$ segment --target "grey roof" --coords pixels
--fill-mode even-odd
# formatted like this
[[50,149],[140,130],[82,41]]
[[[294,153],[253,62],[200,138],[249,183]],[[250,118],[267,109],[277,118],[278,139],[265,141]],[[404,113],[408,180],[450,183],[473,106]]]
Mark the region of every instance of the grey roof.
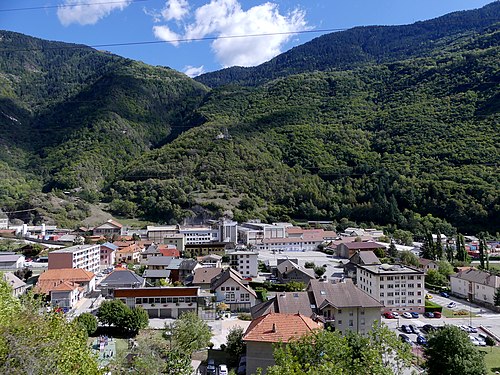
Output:
[[483,285],[492,287],[496,288],[500,287],[500,277],[492,275],[487,272],[475,269],[470,269],[461,271],[450,277],[453,277]]
[[180,270],[184,270],[193,271],[199,263],[196,260],[192,259],[182,259],[179,268]]
[[290,314],[295,314],[299,313],[309,317],[315,316],[314,307],[315,309],[314,295],[310,292],[280,292],[273,298],[268,301],[262,303],[254,306],[251,309],[252,318],[256,318],[271,312]]
[[1,252],[0,254],[0,263],[7,263],[16,262],[22,257],[24,257],[21,255],[17,255],[19,254],[14,255],[8,254],[10,255],[1,255]]
[[204,268],[199,268],[194,271],[194,276],[192,282],[194,284],[204,284],[211,283],[212,279],[219,275],[224,270],[221,268],[210,267],[206,267]]
[[147,259],[147,265],[150,266],[167,266],[172,262],[173,258],[174,257],[162,256],[153,256]]
[[358,264],[366,265],[373,264],[381,264],[380,260],[379,259],[375,254],[373,251],[359,251],[354,254],[353,254],[349,260],[351,263]]
[[103,246],[104,246],[108,248],[109,249],[114,250],[118,250],[119,247],[118,246],[113,244],[114,243],[106,242],[100,245]]
[[173,270],[180,269],[181,264],[183,260],[184,259],[172,259],[170,263],[168,265],[168,269]]
[[149,246],[148,247],[142,254],[161,254],[159,250],[159,246],[154,243]]
[[169,278],[170,276],[171,271],[169,270],[154,270],[146,269],[143,274],[143,277],[146,278]]
[[202,262],[203,261],[210,260],[220,261],[222,258],[222,256],[215,254],[211,254],[201,257]]
[[135,284],[144,285],[144,279],[135,273],[129,270],[125,269],[119,269],[114,271],[104,278],[101,282],[102,285],[106,285],[110,286],[117,285],[131,285]]
[[313,293],[316,304],[321,309],[327,305],[333,306],[336,308],[361,307],[368,308],[380,308],[384,306],[379,302],[354,285],[350,279],[347,279],[334,284],[327,282],[323,282],[316,280],[311,280],[307,290]]
[[379,244],[375,242],[359,242],[353,241],[355,242],[343,243],[348,249],[363,249],[382,248],[386,248],[386,246]]
[[311,278],[313,279],[315,278],[315,274],[313,269],[308,269],[304,267],[300,266],[296,263],[288,259],[278,264],[277,267],[278,271],[282,274],[286,274],[293,271],[293,270],[297,270],[307,275]]
[[4,280],[11,286],[13,290],[15,290],[19,288],[25,287],[27,284],[16,276],[11,272],[5,272],[3,275]]
[[226,282],[228,279],[232,279],[254,296],[256,296],[255,291],[247,285],[244,285],[241,275],[233,269],[229,267],[224,270],[220,275],[212,280],[210,288],[212,291],[216,289]]

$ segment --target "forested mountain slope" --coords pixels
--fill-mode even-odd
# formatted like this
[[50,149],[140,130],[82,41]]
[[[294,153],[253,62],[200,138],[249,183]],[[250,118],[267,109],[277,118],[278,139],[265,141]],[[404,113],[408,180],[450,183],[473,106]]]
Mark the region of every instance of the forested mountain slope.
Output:
[[[419,232],[427,214],[447,220],[463,231],[496,230],[500,222],[499,170],[500,48],[498,27],[473,37],[465,36],[434,52],[429,56],[345,71],[306,73],[275,80],[255,88],[228,86],[213,90],[198,111],[206,123],[188,131],[170,144],[149,153],[129,166],[122,180],[113,185],[111,192],[116,207],[155,219],[181,218],[189,215],[201,192],[221,192],[225,198],[240,198],[240,207],[234,211],[239,219],[257,216],[269,220],[285,220],[290,217],[323,219],[348,217],[354,220],[396,225]],[[450,228],[444,223],[436,225],[444,232],[450,232]],[[216,135],[226,132],[230,135],[222,139]]]
[[200,75],[196,80],[210,87],[215,87],[227,84],[235,84],[255,86],[276,78],[306,72],[350,69],[370,64],[383,63],[422,56],[429,52],[445,46],[457,37],[466,34],[471,36],[482,32],[492,24],[500,21],[500,2],[498,1],[479,9],[451,13],[438,18],[416,23],[410,25],[357,27],[341,32],[337,32],[321,36],[309,42],[294,48],[256,67],[245,68],[241,67],[233,67]]
[[10,210],[42,207],[52,200],[40,192],[55,194],[68,190],[79,197],[77,203],[67,205],[61,216],[76,224],[85,210],[82,199],[107,202],[114,213],[162,222],[179,221],[187,217],[217,216],[230,211],[238,221],[255,217],[270,221],[296,219],[340,219],[395,226],[422,233],[425,228],[452,234],[455,225],[461,232],[497,231],[500,225],[499,126],[500,92],[500,40],[498,2],[476,11],[463,12],[409,26],[356,29],[321,37],[248,72],[253,78],[235,75],[205,82],[217,87],[212,89],[168,68],[150,66],[86,47],[46,41],[0,30],[0,208]]
[[[44,190],[82,188],[86,196],[96,197],[99,190],[112,180],[116,172],[124,167],[126,163],[149,149],[160,146],[191,125],[191,115],[208,90],[182,74],[167,68],[150,66],[114,55],[83,46],[46,41],[11,32],[0,31],[0,162],[0,172],[12,181],[4,181],[5,185],[23,183],[18,177],[29,171],[33,173],[30,178],[39,179],[39,185],[44,184]],[[0,205],[14,210],[12,194],[2,189],[0,193]]]

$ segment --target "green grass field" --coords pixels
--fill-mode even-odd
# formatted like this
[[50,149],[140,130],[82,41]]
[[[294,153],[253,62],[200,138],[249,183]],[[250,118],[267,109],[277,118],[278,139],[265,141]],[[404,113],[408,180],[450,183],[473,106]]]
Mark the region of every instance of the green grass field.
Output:
[[496,371],[500,372],[500,347],[496,346],[498,347],[489,347],[483,348],[480,350],[486,353],[485,358],[486,365],[489,371],[489,374],[495,374]]

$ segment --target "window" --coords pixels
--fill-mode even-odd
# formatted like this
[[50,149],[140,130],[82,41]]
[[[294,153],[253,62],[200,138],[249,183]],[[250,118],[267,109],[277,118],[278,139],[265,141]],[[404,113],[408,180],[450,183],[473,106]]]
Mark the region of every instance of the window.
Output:
[[184,303],[184,297],[179,297],[179,303]]
[[363,311],[362,309],[360,312],[360,315],[364,315],[365,313],[364,309]]
[[338,314],[341,314],[342,312],[342,310],[340,308],[338,311]]
[[384,297],[384,293],[380,293],[380,297]]
[[394,293],[393,292],[389,292],[388,294],[387,292],[388,297],[390,297],[394,296]]
[[338,325],[342,325],[342,320],[338,320]]
[[155,298],[154,301],[154,303],[160,303],[160,298]]
[[360,324],[363,325],[365,324],[365,319],[363,318],[360,319]]
[[349,313],[349,316],[353,316],[353,312],[351,310]]
[[382,283],[380,286],[380,289],[384,289],[384,285]]
[[349,327],[353,327],[353,320],[349,320]]
[[137,304],[141,304],[142,303],[142,299],[140,298],[136,298],[135,301],[136,306]]
[[167,297],[167,303],[172,303],[172,298],[171,297]]

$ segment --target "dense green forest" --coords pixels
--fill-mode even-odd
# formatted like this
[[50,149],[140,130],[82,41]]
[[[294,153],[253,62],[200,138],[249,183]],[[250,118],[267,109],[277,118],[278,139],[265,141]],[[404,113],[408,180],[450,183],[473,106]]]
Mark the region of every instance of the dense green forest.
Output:
[[[13,209],[36,206],[41,192],[72,190],[87,202],[106,201],[113,213],[161,222],[174,222],[190,217],[207,217],[231,213],[238,221],[256,217],[265,220],[316,219],[349,220],[396,227],[421,233],[430,228],[450,235],[457,229],[465,233],[496,232],[500,224],[500,174],[498,169],[500,136],[500,7],[498,1],[479,10],[455,13],[433,20],[407,26],[358,28],[317,38],[241,75],[236,67],[201,77],[199,81],[214,86],[212,90],[171,69],[146,65],[85,47],[71,48],[9,32],[1,32],[0,53],[0,127],[0,187],[0,208]],[[37,51],[18,51],[27,44]]]

